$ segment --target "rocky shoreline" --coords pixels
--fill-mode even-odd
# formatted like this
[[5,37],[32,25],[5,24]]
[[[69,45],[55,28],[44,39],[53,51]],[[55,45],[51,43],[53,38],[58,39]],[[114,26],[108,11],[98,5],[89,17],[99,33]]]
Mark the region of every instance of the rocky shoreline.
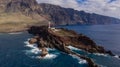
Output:
[[112,56],[116,56],[110,51],[106,51],[102,46],[97,46],[95,42],[88,37],[82,34],[78,34],[75,32],[71,30],[69,30],[62,28],[49,28],[45,26],[40,26],[38,27],[34,26],[29,29],[28,30],[29,33],[34,35],[34,37],[29,40],[29,43],[32,44],[36,43],[39,46],[37,47],[43,51],[41,52],[40,56],[43,57],[48,54],[48,50],[47,52],[46,48],[54,48],[68,54],[74,55],[82,59],[86,60],[89,66],[90,67],[100,67],[97,64],[96,65],[92,59],[85,56],[79,54],[75,52],[74,52],[67,47],[68,46],[72,46],[90,53],[99,53],[108,54]]

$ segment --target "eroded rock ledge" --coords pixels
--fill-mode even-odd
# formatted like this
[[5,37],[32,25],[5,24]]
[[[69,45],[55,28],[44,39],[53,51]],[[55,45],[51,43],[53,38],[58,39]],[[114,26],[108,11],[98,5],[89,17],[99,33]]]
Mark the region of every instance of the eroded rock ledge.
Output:
[[31,27],[28,31],[29,33],[34,35],[34,37],[29,40],[29,43],[34,44],[32,43],[36,43],[38,46],[38,48],[42,49],[42,53],[41,56],[43,57],[48,53],[45,48],[54,48],[66,53],[69,54],[77,56],[87,61],[89,66],[90,67],[100,67],[94,63],[93,60],[85,56],[79,54],[75,52],[74,52],[68,48],[67,47],[67,46],[71,46],[75,47],[79,49],[81,49],[90,53],[101,53],[108,54],[114,56],[111,51],[107,51],[101,46],[97,46],[95,42],[88,37],[82,34],[78,34],[75,32],[71,30],[69,30],[62,28],[56,28],[58,29],[53,28],[49,28],[44,26],[38,27],[32,26],[34,27]]

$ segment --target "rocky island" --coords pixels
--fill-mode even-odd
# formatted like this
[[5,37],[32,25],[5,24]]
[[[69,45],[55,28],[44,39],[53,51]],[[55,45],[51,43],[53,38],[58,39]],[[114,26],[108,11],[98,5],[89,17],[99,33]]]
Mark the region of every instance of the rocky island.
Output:
[[32,26],[28,31],[29,33],[34,35],[34,37],[29,40],[29,43],[32,44],[36,43],[39,49],[43,50],[42,51],[40,55],[42,57],[43,57],[48,54],[48,50],[47,52],[46,48],[54,48],[68,54],[74,55],[78,57],[87,61],[89,66],[90,67],[100,67],[96,64],[95,64],[93,60],[85,56],[79,54],[69,49],[67,46],[72,46],[90,53],[99,53],[108,54],[112,56],[114,56],[111,51],[107,51],[101,46],[97,46],[95,42],[93,40],[86,36],[82,34],[78,34],[74,31],[62,28],[49,28],[46,26],[42,26],[36,27],[38,26]]

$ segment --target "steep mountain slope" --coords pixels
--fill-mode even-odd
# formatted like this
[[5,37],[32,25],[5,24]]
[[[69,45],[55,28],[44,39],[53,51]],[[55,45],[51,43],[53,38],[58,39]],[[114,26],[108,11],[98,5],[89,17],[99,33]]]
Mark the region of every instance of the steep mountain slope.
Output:
[[26,29],[27,26],[34,25],[38,25],[38,24],[42,25],[46,25],[48,21],[47,20],[47,19],[40,15],[41,9],[37,2],[35,1],[37,0],[0,0],[0,25],[1,29],[0,27],[0,32],[6,32],[6,31],[10,32],[15,31],[19,31],[25,29]]
[[78,11],[73,9],[67,8],[63,8],[59,6],[48,4],[43,4],[45,3],[39,5],[43,8],[43,13],[46,14],[51,15],[49,16],[53,19],[51,20],[57,24],[107,24],[116,23],[120,23],[120,20],[115,18],[104,16],[92,13],[92,14],[84,12],[85,11]]
[[78,11],[73,9],[60,7],[60,6],[48,4],[38,4],[36,0],[0,0],[0,25],[1,29],[0,27],[0,32],[5,32],[20,31],[26,29],[26,27],[32,26],[35,25],[47,25],[49,21],[53,22],[53,24],[58,25],[64,25],[68,24],[66,25],[73,24],[105,24],[116,23],[120,23],[120,20],[115,18],[104,16],[96,14],[93,14],[87,13],[83,11]]

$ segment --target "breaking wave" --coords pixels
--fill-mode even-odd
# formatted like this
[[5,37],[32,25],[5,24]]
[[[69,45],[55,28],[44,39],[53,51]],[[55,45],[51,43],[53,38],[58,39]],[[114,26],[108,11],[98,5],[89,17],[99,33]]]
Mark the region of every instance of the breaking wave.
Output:
[[[31,58],[44,59],[52,59],[57,57],[58,53],[51,53],[47,54],[44,58],[39,56],[39,55],[41,52],[41,51],[37,46],[37,44],[31,44],[27,41],[29,41],[29,39],[23,43],[27,44],[24,46],[31,48],[27,50],[25,50],[25,54],[28,55],[32,55]],[[55,51],[55,49],[47,48],[48,51]],[[37,56],[36,57],[36,55],[37,55]]]
[[99,53],[94,53],[94,55],[101,56],[107,57],[108,55],[107,54]]
[[120,59],[118,55],[113,56],[118,59]]
[[22,34],[24,32],[17,32],[13,33],[7,33],[12,35],[17,34]]
[[35,58],[42,59],[53,59],[57,57],[57,55],[55,54],[48,54],[44,57],[38,56]]
[[81,64],[87,64],[87,61],[83,59],[81,59],[78,57],[74,55],[69,54],[71,55],[69,56],[71,56],[79,61],[78,63]]
[[69,49],[74,50],[81,50],[72,46],[67,46]]

